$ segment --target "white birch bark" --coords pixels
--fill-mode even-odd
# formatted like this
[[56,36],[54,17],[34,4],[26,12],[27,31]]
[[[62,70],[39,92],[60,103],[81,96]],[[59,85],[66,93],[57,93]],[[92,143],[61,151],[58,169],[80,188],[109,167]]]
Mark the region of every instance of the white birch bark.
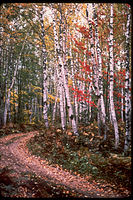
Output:
[[[121,120],[124,121],[124,111],[123,113],[124,107],[124,101],[122,97],[121,99]],[[122,87],[121,90],[121,95],[124,96],[124,91]]]
[[[98,30],[97,26],[98,28],[97,17],[96,12],[94,4],[92,4],[93,6],[94,19],[95,23],[95,31],[96,47],[97,54],[98,64],[98,80],[99,92],[100,98],[101,114],[102,120],[104,127],[105,125],[106,116],[105,111],[105,107],[103,95],[103,87],[102,72],[102,63],[101,52],[99,40],[98,34]],[[106,133],[106,130],[105,131]]]
[[[91,55],[93,63],[94,82],[94,86],[93,89],[95,93],[98,98],[98,106],[99,106],[98,110],[100,117],[100,121],[101,119],[104,130],[104,139],[106,139],[106,129],[107,131],[106,118],[105,107],[103,95],[103,88],[102,71],[102,65],[101,52],[99,40],[98,33],[98,29],[97,16],[94,3],[92,4],[93,12],[93,16],[95,24],[95,41],[94,43],[93,35],[92,26],[91,22],[88,16],[88,21],[90,32],[90,41]],[[87,3],[87,10],[89,14],[89,6]],[[98,63],[97,64],[95,59],[97,59]],[[100,102],[99,104],[99,100],[100,98]],[[100,125],[99,126],[100,128]]]
[[[63,89],[64,91],[63,84],[62,76],[61,71],[61,67],[58,73],[58,71],[57,72],[59,75],[59,90],[60,104],[60,108],[61,120],[61,124],[63,131],[66,129],[65,116],[64,106],[63,91],[64,93]],[[56,69],[58,70],[58,68]]]
[[[123,112],[124,108],[124,100],[125,99],[121,98],[121,119],[123,123],[124,119],[124,110]],[[124,90],[122,86],[121,91],[121,95],[124,96]],[[123,65],[121,62],[121,70]]]
[[[87,10],[88,14],[87,18],[90,32],[90,45],[91,57],[93,64],[92,68],[94,77],[93,81],[94,83],[94,87],[92,87],[96,96],[99,97],[99,93],[98,78],[98,71],[95,57],[96,55],[95,48],[95,44],[93,36],[93,33],[91,21],[89,17],[90,17],[89,11],[90,12],[89,8],[89,4],[87,4]],[[100,130],[100,113],[98,113],[98,126]],[[98,112],[102,112],[100,110],[100,106],[99,102],[97,103],[98,107]],[[90,114],[89,119],[91,118],[91,105],[90,108],[90,112],[89,110]],[[90,84],[89,94],[91,91],[91,87],[92,85]],[[90,97],[90,102],[91,100],[91,95]],[[99,129],[99,133],[100,135],[100,131]],[[93,14],[94,16],[94,13]]]
[[75,121],[73,112],[71,103],[70,98],[69,90],[68,85],[67,86],[65,75],[63,62],[62,64],[62,73],[64,85],[66,96],[67,100],[67,104],[69,116],[70,120],[71,119],[73,131],[75,135],[80,135],[78,133],[76,121]]
[[43,64],[43,115],[46,128],[50,127],[49,126],[48,121],[47,111],[48,113],[47,102],[47,97],[48,99],[47,94],[48,96],[47,92],[48,94],[47,87],[47,73],[46,69],[47,55],[45,40],[44,36],[45,37],[44,23],[43,25],[44,21],[44,16],[45,10],[43,5],[42,8],[40,12],[41,18],[40,16],[41,28],[41,32],[42,48]]
[[59,82],[59,86],[60,100],[60,109],[61,117],[61,121],[62,129],[65,130],[66,128],[65,118],[64,111],[63,97],[63,86],[61,77],[60,76]]
[[[67,114],[66,111],[66,97],[64,85],[63,81],[63,77],[61,77],[62,83],[63,83],[62,86],[62,93],[63,101],[64,111],[64,115],[65,125],[66,123]],[[69,118],[70,126],[71,124],[70,120]]]
[[55,103],[53,109],[52,121],[54,122],[55,121],[55,117],[56,113],[57,105],[58,94],[58,90],[57,89],[57,94],[55,99]]
[[[63,84],[61,72],[61,67],[59,66],[57,65],[57,77],[59,85],[58,90],[59,90],[60,106],[61,122],[62,129],[65,130],[66,127],[64,111],[63,96]],[[58,60],[58,61],[60,65],[60,56],[59,58],[60,49],[59,45],[57,32],[56,27],[55,16],[55,12],[53,8],[50,9],[52,9],[53,17],[53,24],[54,38],[55,50],[55,54]],[[59,67],[59,70],[58,68]]]
[[[54,71],[54,81],[57,83],[56,85],[57,85],[56,87],[56,98],[55,98],[54,108],[53,109],[52,121],[55,122],[56,109],[57,109],[57,99],[58,99],[58,93],[60,93],[58,92],[60,90],[58,89],[58,78],[57,78],[58,75],[57,75],[57,69],[56,68],[57,68],[57,62],[55,67],[55,71]],[[56,56],[56,51],[55,51],[55,56]],[[55,49],[56,50],[56,49]]]
[[129,68],[129,56],[130,58],[129,51],[129,47],[130,31],[130,22],[131,24],[130,17],[131,17],[130,14],[130,8],[127,15],[127,19],[126,32],[125,34],[126,38],[126,68],[125,85],[125,122],[126,130],[125,135],[124,152],[127,153],[128,149],[129,149],[131,137],[130,128],[131,116],[129,115],[131,115],[130,98],[130,94],[129,89],[130,85]]
[[110,42],[109,46],[110,46],[109,50],[110,56],[110,89],[109,93],[110,103],[110,107],[111,115],[113,123],[115,134],[115,147],[117,150],[119,143],[119,137],[118,126],[116,116],[114,105],[113,89],[114,79],[114,64],[113,49],[113,4],[111,4],[111,8],[110,21]]
[[98,99],[98,105],[97,103],[98,107],[97,117],[98,125],[98,135],[101,136],[101,121],[100,117],[101,119],[100,112],[101,114],[100,109],[100,99]]
[[60,13],[60,44],[59,42],[60,46],[59,62],[59,66],[60,64],[63,79],[64,89],[65,87],[65,92],[67,100],[67,109],[68,107],[69,118],[71,119],[73,132],[74,132],[74,135],[79,135],[78,133],[77,126],[74,116],[71,103],[70,98],[69,90],[67,82],[65,75],[65,72],[63,60],[63,53],[65,52],[62,52],[63,48],[62,45],[63,43],[62,38],[63,40],[62,35],[63,32],[62,27],[64,27],[63,24],[64,23],[62,18],[62,14],[61,5],[59,5]]
[[[64,51],[63,53],[63,32],[62,27],[64,27],[63,23],[62,16],[61,4],[59,4],[60,19],[59,32],[59,39],[58,41],[58,37],[56,29],[55,16],[54,9],[52,8],[53,15],[54,17],[53,22],[53,26],[55,38],[55,43],[56,49],[59,65],[59,78],[60,100],[60,104],[64,104],[63,103],[63,95],[62,97],[63,91],[63,87],[64,85],[66,100],[67,98],[67,104],[69,116],[70,120],[71,119],[73,131],[75,135],[78,135],[77,127],[76,122],[74,118],[72,107],[70,100],[70,96],[67,82],[66,77],[63,60],[64,56],[63,55]],[[61,105],[60,109],[61,115],[61,119],[62,127],[64,130],[65,126],[64,117],[63,113],[64,113],[63,105]]]
[[[75,87],[74,74],[74,65],[72,51],[72,42],[70,39],[70,51],[69,51],[71,62],[70,61],[71,65],[71,78],[73,85],[74,89]],[[78,105],[77,98],[75,95],[74,100],[75,111],[76,119],[76,124],[78,124]]]
[[[92,95],[92,84],[94,83],[90,82],[88,88],[89,86],[89,88],[88,92],[90,96],[89,99],[91,101],[92,101],[92,97],[91,99]],[[88,105],[89,119],[89,121],[91,121],[92,113],[92,107]],[[89,41],[87,39],[86,46],[88,52],[88,49],[90,49],[89,45]],[[92,80],[92,72],[90,72],[90,74],[88,74],[88,78]],[[91,61],[91,56],[87,57],[86,55],[86,61]],[[91,64],[90,69],[92,71],[93,67],[92,69],[92,65]]]
[[[96,55],[95,48],[95,43],[93,37],[93,33],[91,21],[90,21],[88,17],[88,21],[90,33],[90,44],[91,56],[93,64],[93,68],[94,80],[94,87],[95,91],[94,91],[97,96],[99,96],[99,90],[98,81],[98,77],[97,66],[95,56]],[[89,14],[89,4],[87,4],[87,10]]]
[[[75,98],[75,102],[76,108],[75,107],[76,111],[75,109],[76,115],[76,122],[78,125],[79,122],[79,118],[81,122],[81,115],[79,115],[79,108],[80,104],[79,106],[77,95]],[[77,52],[75,57],[77,58],[73,60],[73,63],[75,67],[75,73],[77,73],[78,69],[78,54]],[[75,85],[76,83],[79,88],[79,80],[74,80],[76,81]]]
[[113,122],[111,112],[110,100],[110,98],[108,103],[109,105],[109,120],[112,125],[113,125]]

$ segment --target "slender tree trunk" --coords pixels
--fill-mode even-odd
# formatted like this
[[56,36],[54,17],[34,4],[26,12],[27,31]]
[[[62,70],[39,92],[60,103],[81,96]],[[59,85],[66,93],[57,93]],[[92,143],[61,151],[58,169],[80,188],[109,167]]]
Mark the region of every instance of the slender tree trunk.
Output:
[[[55,71],[54,71],[54,79],[57,84],[57,86],[56,86],[55,90],[56,90],[56,98],[55,98],[54,107],[53,107],[53,116],[52,116],[52,121],[53,121],[53,123],[55,122],[56,110],[57,110],[57,99],[58,99],[58,93],[59,93],[59,89],[58,88],[59,86],[58,86],[58,82],[60,82],[58,81],[59,78],[57,78],[58,77],[58,74],[57,74],[57,69],[56,69],[58,67],[56,62]],[[55,51],[55,57],[56,57],[56,51]],[[56,49],[55,49],[56,50]]]
[[60,96],[60,106],[61,120],[62,129],[65,130],[66,128],[66,122],[64,113],[65,113],[64,109],[63,98],[63,90],[62,77],[60,77],[59,84],[60,92],[59,90]]
[[44,14],[45,12],[44,7],[43,5],[40,13],[41,17],[40,19],[41,25],[41,34],[42,44],[42,48],[43,64],[43,115],[46,128],[50,127],[49,126],[48,121],[47,111],[48,113],[47,102],[47,94],[48,96],[47,91],[48,93],[47,88],[47,71],[46,66],[47,58],[47,54],[45,40],[45,36],[44,23],[43,25],[44,21]]
[[101,114],[100,107],[100,99],[98,99],[98,105],[97,103],[98,107],[97,117],[98,125],[98,135],[101,136],[101,121],[100,117],[101,119],[100,112]]
[[94,18],[95,22],[95,33],[96,37],[95,35],[96,43],[97,56],[98,62],[98,77],[99,93],[100,97],[101,109],[101,113],[103,125],[105,125],[105,120],[106,116],[105,112],[105,108],[103,96],[103,87],[102,72],[102,63],[101,52],[99,40],[98,34],[98,30],[97,26],[98,26],[97,20],[97,16],[94,4],[93,5]]
[[[80,119],[81,121],[81,115],[79,115],[79,105],[77,96],[76,94],[75,100],[75,104],[76,108],[75,106],[76,120],[77,125],[79,122]],[[75,74],[78,70],[78,58],[77,60],[78,56],[78,53],[76,53],[76,55],[73,59],[73,63],[75,67]],[[75,86],[76,84],[79,85],[79,81],[76,80],[74,80],[78,82],[76,83],[75,81]],[[76,60],[75,58],[76,56]],[[73,54],[73,56],[74,56],[74,55]],[[74,63],[74,61],[75,61],[75,62]],[[74,78],[74,77],[73,76],[73,78]]]
[[53,108],[53,112],[52,121],[55,122],[56,111],[57,109],[57,103],[58,95],[58,91],[57,89],[57,94],[55,100],[54,107]]
[[[71,75],[72,73],[71,78],[73,85],[74,89],[75,87],[74,73],[74,65],[72,51],[72,41],[70,41],[70,52],[69,50],[70,58],[70,63],[72,72]],[[76,124],[78,124],[78,107],[77,98],[75,95],[74,100],[75,111],[76,119]]]
[[[89,17],[89,4],[87,4],[87,11],[88,15],[87,17],[90,33],[90,43],[91,59],[93,64],[92,68],[94,77],[94,88],[93,85],[91,85],[90,86],[89,92],[91,92],[91,86],[92,86],[93,89],[95,94],[98,98],[98,100],[100,96],[99,92],[98,77],[98,69],[97,69],[98,67],[96,61],[95,43],[93,36],[93,30],[91,21]],[[99,129],[101,127],[100,124],[101,123],[100,120],[101,120],[99,116],[100,116],[100,113],[98,113],[98,125]],[[100,107],[99,100],[97,104],[98,108],[98,112],[101,112]],[[99,131],[99,135],[101,133],[100,129]],[[91,113],[91,107],[90,109],[90,115]],[[93,13],[93,14],[95,18],[94,11]],[[91,100],[91,95],[90,97],[90,102]],[[91,114],[90,117],[91,119]]]
[[73,112],[72,107],[70,100],[70,96],[68,86],[66,83],[65,75],[63,63],[62,64],[62,73],[64,85],[66,95],[67,101],[67,105],[69,116],[70,120],[71,119],[73,131],[75,135],[78,135],[78,133],[76,121],[75,121]]
[[[121,101],[121,119],[123,123],[124,121],[124,110],[123,112],[124,108],[124,100],[122,96]],[[122,86],[121,90],[121,95],[124,96],[124,90]],[[121,70],[123,65],[121,62]],[[121,85],[123,86],[125,85]]]
[[126,37],[126,69],[125,86],[125,118],[126,130],[125,137],[124,150],[125,154],[126,154],[129,148],[130,144],[131,137],[130,132],[130,122],[131,120],[130,115],[131,111],[130,102],[129,87],[130,85],[129,68],[129,56],[130,58],[129,51],[129,47],[130,31],[130,9],[129,12],[127,16],[126,35],[125,33]]
[[54,36],[55,52],[55,57],[56,55],[59,63],[59,65],[57,65],[57,77],[58,81],[57,81],[59,85],[57,89],[58,89],[59,93],[60,103],[60,108],[61,120],[61,124],[63,131],[66,129],[65,116],[64,114],[65,110],[64,112],[63,96],[63,83],[61,71],[60,60],[60,52],[61,54],[58,40],[57,30],[56,29],[55,13],[54,9],[52,7],[53,17],[53,26]]
[[115,147],[117,150],[119,143],[119,137],[118,126],[116,116],[114,105],[113,91],[114,77],[114,64],[113,49],[113,6],[111,3],[111,7],[110,22],[110,45],[109,43],[110,47],[109,51],[110,53],[110,96],[109,94],[110,98],[110,109],[113,123],[115,134]]
[[93,10],[93,14],[95,25],[95,36],[96,50],[97,54],[98,66],[97,66],[98,68],[96,69],[96,64],[94,60],[95,59],[94,56],[94,42],[92,38],[93,37],[91,34],[91,41],[92,39],[91,48],[94,64],[93,62],[94,76],[95,82],[94,80],[95,87],[97,94],[98,98],[100,98],[100,107],[102,107],[98,110],[102,113],[100,114],[101,118],[104,131],[104,138],[105,140],[107,136],[106,135],[107,128],[106,123],[106,118],[105,107],[103,95],[103,88],[102,71],[102,63],[101,52],[99,40],[98,34],[98,30],[97,26],[98,28],[97,16],[94,3],[92,4]]
[[[99,91],[98,80],[98,76],[97,67],[95,55],[96,55],[95,48],[95,44],[93,36],[93,31],[91,22],[88,17],[88,21],[90,33],[90,44],[91,56],[93,64],[93,68],[94,80],[94,87],[95,91],[94,91],[97,97],[98,95],[99,97]],[[87,4],[87,11],[89,14],[89,4]],[[94,16],[94,13],[93,14]]]
[[66,129],[66,124],[65,116],[64,112],[65,114],[64,107],[63,95],[64,91],[62,90],[64,90],[63,86],[63,82],[61,69],[60,67],[59,73],[57,72],[59,75],[59,90],[60,104],[60,109],[61,119],[61,123],[63,131]]

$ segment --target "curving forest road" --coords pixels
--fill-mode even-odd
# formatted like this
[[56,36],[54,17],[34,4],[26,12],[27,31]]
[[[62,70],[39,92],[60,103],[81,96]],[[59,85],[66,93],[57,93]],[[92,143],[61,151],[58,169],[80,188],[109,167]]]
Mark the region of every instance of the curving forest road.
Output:
[[[0,138],[0,167],[3,171],[1,173],[2,180],[0,184],[2,189],[1,196],[4,197],[40,197],[39,194],[42,197],[59,197],[66,193],[68,197],[87,197],[91,198],[100,197],[116,197],[114,198],[121,197],[125,197],[118,191],[116,191],[114,187],[109,184],[100,184],[94,181],[89,182],[89,181],[76,175],[72,175],[70,172],[66,171],[59,167],[54,167],[49,165],[45,160],[41,160],[41,158],[31,155],[26,146],[29,139],[39,133],[36,131],[33,132],[16,134],[10,135]],[[37,178],[38,176],[41,183],[39,189],[39,182],[31,180],[29,177],[34,174]],[[54,191],[56,194],[55,196]],[[12,185],[12,187],[9,186]]]

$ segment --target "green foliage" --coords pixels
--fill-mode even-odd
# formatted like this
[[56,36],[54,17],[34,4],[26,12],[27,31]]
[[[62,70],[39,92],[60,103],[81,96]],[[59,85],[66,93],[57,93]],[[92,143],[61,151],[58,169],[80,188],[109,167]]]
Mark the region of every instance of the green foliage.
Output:
[[[41,131],[39,135],[32,138],[30,142],[28,143],[28,147],[33,154],[47,160],[50,164],[54,166],[58,165],[65,169],[69,170],[74,174],[80,174],[80,176],[91,176],[92,179],[99,180],[104,179],[117,185],[120,184],[124,185],[124,187],[130,187],[131,181],[130,176],[131,178],[131,167],[130,165],[131,161],[131,157],[123,157],[122,154],[114,153],[113,145],[108,147],[102,147],[104,148],[101,152],[98,147],[100,143],[99,137],[98,137],[96,129],[93,129],[96,131],[94,139],[90,142],[88,146],[84,145],[84,141],[90,138],[83,134],[85,130],[80,133],[80,137],[74,136],[65,135],[56,131],[52,129]],[[94,122],[93,125],[86,126],[86,133],[89,127],[97,126]],[[107,154],[103,153],[105,148],[105,153]],[[110,141],[111,139],[111,134],[110,135]],[[107,146],[111,144],[107,144]]]

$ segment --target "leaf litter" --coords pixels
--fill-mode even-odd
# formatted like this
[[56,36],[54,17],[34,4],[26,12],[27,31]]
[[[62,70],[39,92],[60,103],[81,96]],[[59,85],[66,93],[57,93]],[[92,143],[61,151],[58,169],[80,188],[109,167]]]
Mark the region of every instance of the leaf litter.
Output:
[[[1,165],[4,170],[4,166],[3,162],[5,162],[5,167],[9,167],[9,171],[13,168],[18,177],[15,176],[16,179],[22,179],[22,173],[28,172],[28,176],[25,176],[25,178],[21,183],[28,179],[28,181],[32,181],[33,185],[29,188],[27,182],[21,187],[28,188],[20,191],[20,187],[15,195],[13,189],[11,194],[5,190],[2,194],[4,196],[9,195],[15,197],[26,197],[26,195],[32,197],[122,197],[130,195],[129,191],[122,187],[120,188],[125,190],[123,194],[118,191],[115,185],[110,184],[106,181],[100,180],[93,180],[94,177],[91,174],[83,176],[83,174],[78,172],[74,172],[73,169],[64,169],[64,164],[62,167],[60,163],[52,163],[51,159],[49,163],[48,155],[48,151],[43,151],[35,156],[33,154],[34,152],[29,151],[27,147],[27,143],[30,139],[30,144],[32,144],[40,137],[44,139],[44,134],[38,134],[38,132],[31,132],[24,136],[20,132],[20,137],[16,139],[12,140],[13,137],[9,136],[4,137],[0,139],[1,147],[3,148],[2,152],[5,152],[1,155],[2,159],[0,162],[0,167]],[[45,141],[45,145],[43,145],[43,149],[46,146],[54,143],[55,140],[51,140],[51,136]],[[60,142],[60,137],[57,138],[55,134],[56,141],[59,144],[62,145],[62,139]],[[58,144],[58,151],[63,155],[64,152]],[[12,177],[12,181],[14,182],[13,178],[10,172],[8,172],[6,177]],[[10,141],[11,139],[13,143],[9,143],[7,147],[5,144]],[[44,187],[41,186],[42,181],[44,181]],[[62,134],[58,129],[57,134]],[[58,156],[59,152],[56,152],[55,156]],[[35,174],[34,179],[32,173]],[[55,187],[57,191],[55,193]],[[52,151],[49,152],[51,155]],[[19,135],[17,133],[17,138]],[[41,150],[42,148],[37,148]],[[10,164],[12,160],[12,165]],[[19,167],[17,166],[19,162]],[[19,181],[17,180],[15,184]],[[45,192],[43,191],[47,188]],[[31,193],[31,188],[33,191]],[[6,158],[9,157],[9,160]],[[16,136],[14,133],[14,137]],[[49,186],[48,188],[47,183]],[[28,145],[29,148],[29,142]]]

